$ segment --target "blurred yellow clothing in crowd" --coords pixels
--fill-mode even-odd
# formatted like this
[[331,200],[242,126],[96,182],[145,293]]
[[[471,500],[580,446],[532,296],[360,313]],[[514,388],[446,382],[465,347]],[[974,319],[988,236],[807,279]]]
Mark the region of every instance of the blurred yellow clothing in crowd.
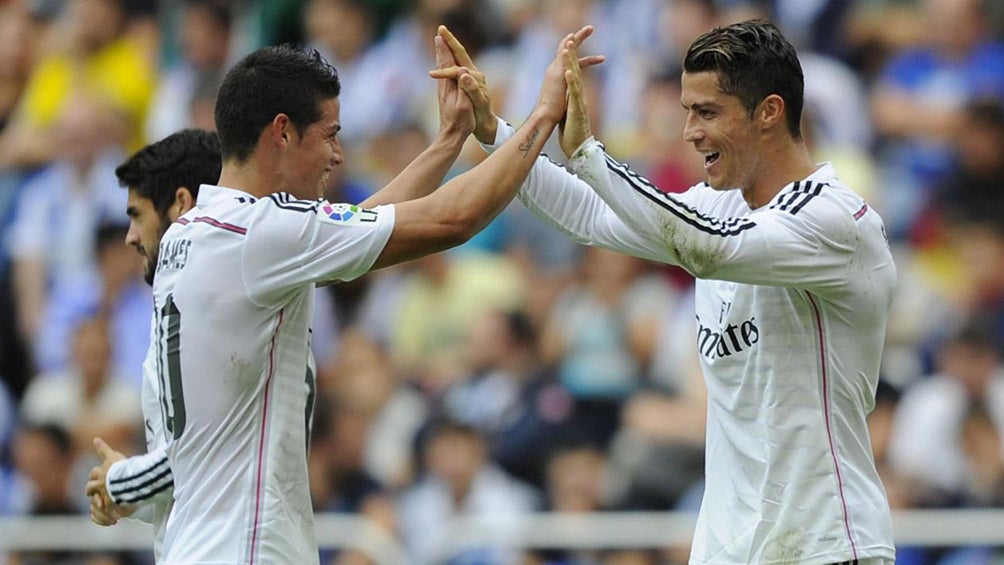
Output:
[[[521,306],[526,291],[525,281],[518,267],[503,256],[487,253],[469,252],[460,254],[435,254],[416,261],[416,268],[403,291],[391,344],[393,357],[399,366],[420,372],[449,372],[455,368],[471,324],[480,316],[494,309],[509,310]],[[447,375],[426,375],[433,378]]]
[[131,39],[121,39],[112,42],[81,61],[67,53],[53,53],[42,59],[29,81],[24,96],[24,117],[30,126],[45,129],[54,125],[62,114],[64,107],[75,92],[98,101],[119,112],[127,119],[130,128],[126,151],[136,151],[146,143],[143,129],[156,84],[156,73],[141,45]]

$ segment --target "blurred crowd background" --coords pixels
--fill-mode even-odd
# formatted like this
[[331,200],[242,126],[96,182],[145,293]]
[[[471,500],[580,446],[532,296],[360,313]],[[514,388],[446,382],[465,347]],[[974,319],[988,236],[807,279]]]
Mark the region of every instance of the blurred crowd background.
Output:
[[[888,334],[870,438],[894,508],[1004,507],[1004,1],[957,0],[0,0],[0,515],[86,514],[84,487],[95,435],[128,454],[145,451],[139,389],[152,307],[138,254],[125,246],[125,195],[113,170],[132,151],[183,127],[213,128],[214,94],[228,66],[259,45],[293,42],[315,47],[336,66],[342,78],[341,107],[346,164],[333,173],[327,199],[356,203],[385,184],[429,143],[437,128],[432,38],[439,23],[450,25],[486,73],[499,114],[517,125],[528,113],[559,36],[590,22],[597,27],[587,49],[609,58],[587,76],[594,128],[609,150],[667,191],[681,191],[702,179],[703,161],[683,140],[678,66],[687,44],[710,27],[756,16],[771,17],[799,49],[806,78],[805,131],[818,161],[826,160],[884,216],[899,269],[899,290]],[[319,384],[310,460],[311,487],[317,512],[358,512],[387,527],[419,564],[440,541],[440,526],[453,516],[557,511],[697,509],[702,490],[705,398],[696,356],[691,277],[682,270],[572,244],[516,203],[474,240],[458,249],[319,290],[313,337]],[[648,552],[507,551],[478,547],[454,558],[456,564],[653,564],[686,562],[687,548]],[[1001,562],[1002,548],[902,548],[899,563],[951,565]],[[40,553],[5,556],[11,564],[149,563],[150,554]],[[484,157],[471,142],[450,174],[459,174]],[[324,564],[366,563],[352,551],[324,551]]]

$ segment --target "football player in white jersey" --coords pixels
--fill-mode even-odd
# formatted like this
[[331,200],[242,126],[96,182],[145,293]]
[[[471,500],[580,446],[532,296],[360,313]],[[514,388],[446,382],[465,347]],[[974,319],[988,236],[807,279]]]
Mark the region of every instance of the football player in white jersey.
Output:
[[[872,409],[896,272],[879,215],[838,179],[831,164],[812,162],[799,130],[804,78],[794,49],[773,24],[757,19],[713,30],[697,38],[684,57],[681,101],[688,114],[683,135],[704,157],[708,180],[681,194],[666,194],[609,155],[591,135],[574,53],[568,54],[569,105],[559,139],[576,177],[541,157],[518,195],[528,207],[579,242],[683,267],[696,277],[697,346],[708,391],[705,492],[691,552],[692,564],[775,563],[890,563],[895,558],[889,505],[871,453],[865,417]],[[511,128],[492,114],[484,80],[453,36],[443,34],[460,65],[478,79],[480,90],[473,95],[477,125],[474,134],[490,151],[511,136]],[[446,69],[433,76],[453,77],[458,69]]]
[[[562,56],[592,33],[589,27],[565,37],[546,73],[538,102],[516,137],[475,168],[436,188],[475,124],[467,89],[477,89],[476,79],[466,74],[440,82],[441,112],[450,143],[435,143],[384,189],[357,206],[319,200],[330,170],[341,163],[338,75],[316,52],[269,46],[246,56],[229,71],[218,93],[215,115],[224,162],[219,184],[202,186],[195,207],[170,227],[161,241],[154,285],[153,357],[161,385],[161,411],[168,439],[167,456],[174,479],[174,501],[165,531],[162,558],[165,563],[318,563],[308,485],[306,452],[314,383],[308,364],[308,324],[315,284],[352,279],[370,271],[452,247],[469,239],[497,215],[515,195],[551,132],[565,115],[566,81]],[[448,50],[436,37],[441,67],[454,64]]]
[[[136,152],[115,170],[120,184],[128,190],[127,210],[131,225],[125,241],[143,257],[145,279],[152,285],[160,240],[170,224],[194,206],[201,184],[216,181],[220,176],[221,160],[218,138],[215,133],[192,128],[175,133]],[[171,502],[173,478],[166,460],[166,444],[160,406],[160,386],[152,357],[148,355],[144,362],[141,398],[148,453],[127,458],[107,445],[101,438],[95,438],[95,448],[103,461],[91,471],[85,493],[91,498],[91,518],[98,525],[113,525],[120,517],[129,516],[153,524],[155,533],[154,554],[157,559]]]

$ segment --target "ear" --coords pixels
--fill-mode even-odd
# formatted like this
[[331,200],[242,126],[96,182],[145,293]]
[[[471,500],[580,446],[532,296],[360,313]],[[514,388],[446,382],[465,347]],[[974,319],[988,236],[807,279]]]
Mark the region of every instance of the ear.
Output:
[[195,206],[195,199],[190,191],[187,187],[181,186],[176,189],[174,202],[168,211],[168,215],[171,222],[174,222],[184,214]]
[[776,94],[770,94],[759,105],[756,116],[763,130],[770,129],[783,124],[785,119],[785,102],[783,98]]
[[268,127],[268,134],[273,143],[278,147],[282,147],[289,143],[292,138],[293,131],[293,127],[292,123],[287,115],[283,113],[278,113]]

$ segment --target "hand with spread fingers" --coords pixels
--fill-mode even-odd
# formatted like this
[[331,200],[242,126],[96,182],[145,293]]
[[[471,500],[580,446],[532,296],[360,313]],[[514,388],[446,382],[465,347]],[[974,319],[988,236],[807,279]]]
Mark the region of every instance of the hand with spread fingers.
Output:
[[[492,109],[489,91],[485,75],[476,66],[466,49],[454,35],[444,25],[438,28],[438,36],[442,38],[454,57],[456,65],[452,67],[441,67],[429,73],[434,78],[451,78],[457,81],[460,86],[469,96],[474,106],[475,125],[474,134],[480,143],[490,144],[495,142],[498,117]],[[567,42],[571,41],[573,51],[594,32],[592,26],[586,26],[575,33],[563,38],[559,50],[559,57]],[[605,62],[605,57],[596,55],[577,58],[579,69],[589,67]]]

